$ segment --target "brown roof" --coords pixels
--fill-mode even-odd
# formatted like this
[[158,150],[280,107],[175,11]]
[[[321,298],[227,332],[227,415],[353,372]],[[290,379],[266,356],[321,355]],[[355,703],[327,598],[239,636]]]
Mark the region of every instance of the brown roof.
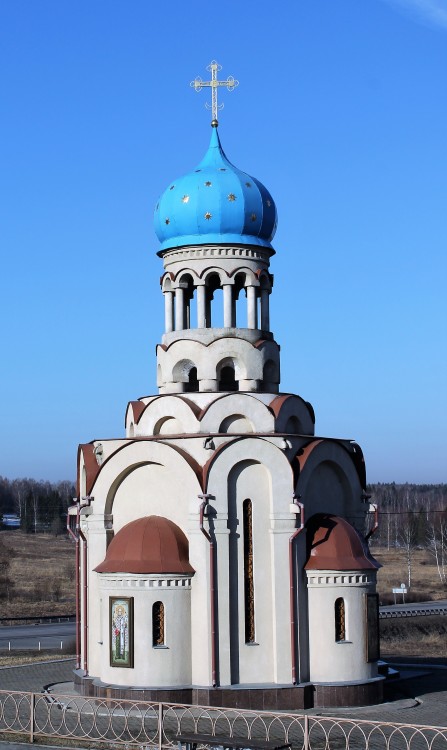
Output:
[[377,569],[381,566],[371,555],[364,539],[346,519],[328,514],[314,514],[306,525],[307,531],[307,553],[308,557],[305,570],[356,570]]
[[139,422],[141,415],[146,408],[147,404],[139,400],[135,401],[130,401],[126,411],[125,424],[127,420],[127,414],[129,407],[132,407],[135,421],[137,423]]
[[140,518],[125,525],[113,538],[107,550],[106,556],[103,562],[94,569],[99,573],[134,573],[157,574],[191,574],[195,572],[189,562],[189,546],[187,538],[181,529],[170,520],[156,515]]
[[80,444],[78,447],[78,481],[77,494],[79,497],[81,493],[80,482],[80,469],[79,471],[81,452],[82,452],[84,460],[84,464],[86,475],[86,495],[90,495],[91,491],[101,467],[99,465],[96,459],[93,442],[85,444]]

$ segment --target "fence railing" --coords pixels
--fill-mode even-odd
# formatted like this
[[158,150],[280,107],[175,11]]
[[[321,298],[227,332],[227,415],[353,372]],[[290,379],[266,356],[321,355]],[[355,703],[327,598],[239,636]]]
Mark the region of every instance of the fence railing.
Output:
[[32,616],[26,617],[22,616],[12,617],[0,617],[0,625],[12,625],[12,626],[20,624],[36,623],[43,624],[51,623],[72,622],[76,621],[76,614],[43,616]]
[[426,726],[308,715],[194,706],[186,705],[110,699],[102,699],[60,694],[0,691],[0,733],[26,735],[31,743],[36,738],[62,738],[75,741],[77,745],[97,743],[101,745],[152,750],[168,750],[176,745],[176,734],[195,733],[247,739],[247,749],[251,739],[276,740],[290,744],[294,750],[447,750],[447,727]]

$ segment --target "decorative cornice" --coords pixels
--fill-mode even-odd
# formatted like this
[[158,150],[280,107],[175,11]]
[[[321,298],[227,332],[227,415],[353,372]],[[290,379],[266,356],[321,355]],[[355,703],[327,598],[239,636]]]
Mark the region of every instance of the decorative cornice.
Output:
[[165,263],[170,263],[185,259],[222,258],[234,258],[243,257],[253,260],[262,260],[268,264],[270,258],[276,251],[258,246],[242,245],[199,245],[195,246],[190,246],[178,247],[157,253],[163,258]]
[[321,571],[306,571],[308,588],[314,588],[332,586],[356,587],[369,584],[374,584],[376,580],[376,571],[360,572],[351,571],[347,572]]
[[137,589],[139,590],[151,588],[165,588],[169,587],[170,590],[175,589],[191,589],[192,576],[183,576],[169,574],[163,575],[109,573],[97,573],[101,588],[120,589]]

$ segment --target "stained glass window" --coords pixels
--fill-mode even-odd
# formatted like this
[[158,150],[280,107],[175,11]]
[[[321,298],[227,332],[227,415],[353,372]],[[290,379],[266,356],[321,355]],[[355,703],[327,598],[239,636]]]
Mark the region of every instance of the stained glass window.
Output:
[[335,639],[337,642],[346,640],[345,608],[345,603],[343,598],[338,598],[335,602]]
[[245,499],[243,505],[243,530],[244,552],[244,592],[245,614],[245,639],[246,643],[251,643],[255,641],[255,625],[254,602],[254,586],[253,563],[253,542],[252,519],[252,503],[250,499]]
[[165,642],[165,623],[164,606],[162,602],[158,601],[153,604],[152,613],[152,646],[162,646]]

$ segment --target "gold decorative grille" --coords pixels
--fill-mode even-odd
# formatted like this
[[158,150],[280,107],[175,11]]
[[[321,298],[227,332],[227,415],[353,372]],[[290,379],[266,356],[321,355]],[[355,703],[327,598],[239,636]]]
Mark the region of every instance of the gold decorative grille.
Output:
[[243,504],[243,528],[244,550],[244,593],[245,615],[245,639],[246,643],[251,643],[255,641],[255,625],[254,602],[254,586],[253,563],[253,544],[252,521],[252,503],[250,499],[246,499]]
[[343,598],[338,598],[335,602],[335,639],[337,642],[346,640],[345,610],[345,603]]
[[155,602],[152,609],[152,620],[153,642],[153,646],[159,646],[164,645],[165,641],[165,623],[164,606],[162,602]]

